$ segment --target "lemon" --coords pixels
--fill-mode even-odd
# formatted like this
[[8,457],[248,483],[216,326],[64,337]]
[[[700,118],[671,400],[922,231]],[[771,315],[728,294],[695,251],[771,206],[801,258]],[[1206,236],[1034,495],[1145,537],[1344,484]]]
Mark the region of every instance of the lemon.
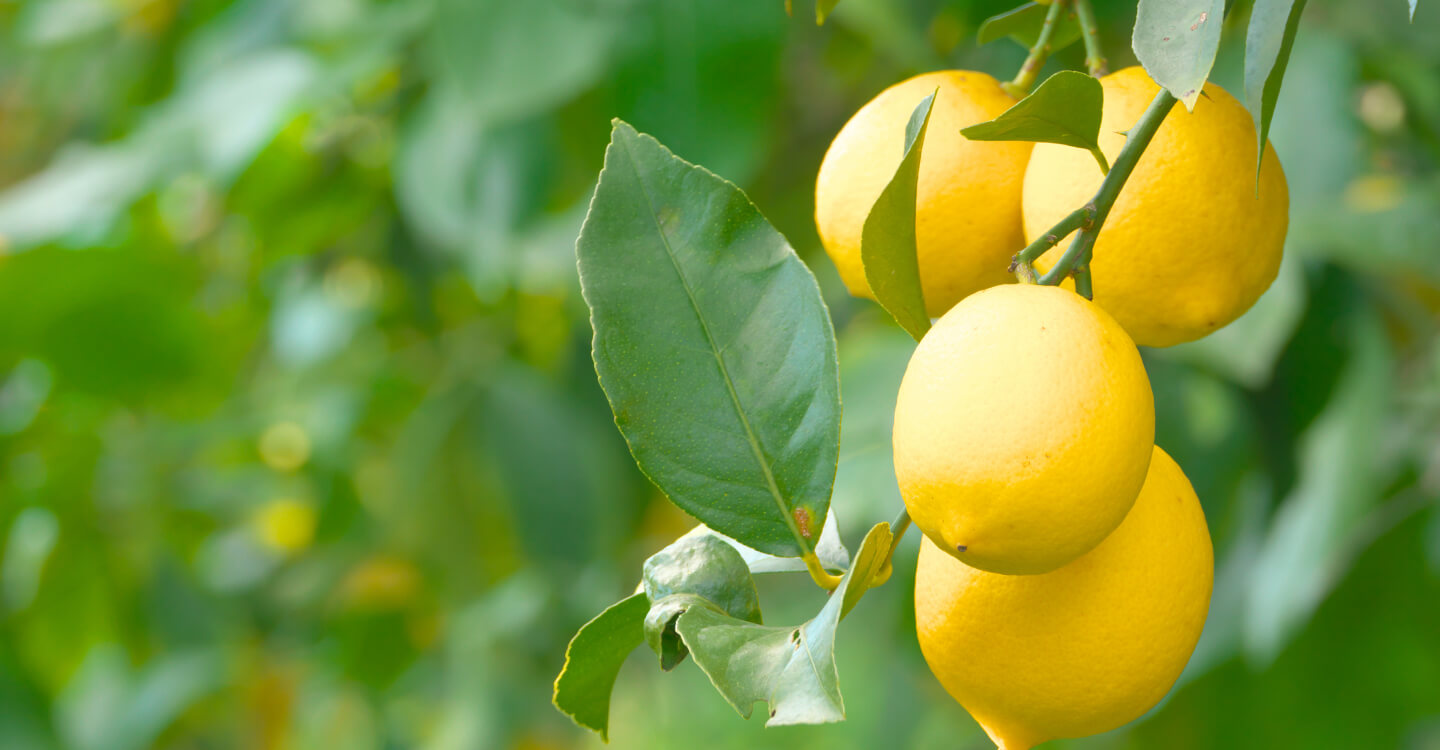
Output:
[[903,156],[907,123],[918,102],[938,89],[923,147],[917,190],[917,253],[923,293],[930,316],[939,316],[960,299],[980,289],[1012,280],[1006,271],[1011,257],[1023,246],[1019,201],[1031,143],[970,141],[959,134],[961,128],[993,119],[1016,103],[991,76],[973,71],[942,71],[920,75],[891,86],[859,110],[838,133],[823,159],[816,185],[816,225],[823,244],[852,295],[873,298],[861,261],[861,230],[873,204],[892,177]]
[[1175,462],[1157,447],[1144,488],[1122,525],[1090,553],[1048,575],[1003,576],[972,569],[923,540],[918,565],[915,598],[918,639],[926,661],[945,689],[961,703],[1003,750],[1024,750],[1049,739],[1084,736],[1114,729],[1142,715],[1166,694],[1186,664],[1200,636],[1208,610],[1213,581],[1213,552],[1204,516],[1191,485]]
[[1119,325],[1099,307],[1068,290],[1053,286],[1007,285],[986,289],[957,304],[926,334],[910,360],[897,396],[893,437],[894,468],[905,504],[916,526],[938,544],[972,566],[1001,573],[1039,573],[1055,569],[1089,551],[1120,524],[1143,484],[1153,445],[1154,405],[1149,381],[1137,349]]
[[[1091,265],[1095,300],[1123,325],[1138,345],[1168,346],[1200,338],[1234,320],[1250,308],[1277,276],[1288,222],[1288,190],[1280,161],[1267,143],[1257,191],[1255,126],[1245,108],[1221,87],[1207,83],[1192,113],[1177,105],[1161,125],[1120,194],[1096,242]],[[1024,181],[1024,224],[1028,243],[1035,240],[1063,217],[1091,200],[1103,177],[1092,155],[1081,149],[1043,143],[1035,148]],[[1140,67],[1130,67],[1101,78],[1105,99],[1099,145],[1112,163],[1124,144],[1123,132],[1136,123],[1159,89]],[[1035,264],[1043,270],[1052,267],[1068,243],[1063,241]]]
[[315,534],[318,519],[316,510],[308,503],[286,498],[271,500],[259,508],[252,519],[252,528],[257,538],[267,548],[286,555],[298,553],[310,546]]

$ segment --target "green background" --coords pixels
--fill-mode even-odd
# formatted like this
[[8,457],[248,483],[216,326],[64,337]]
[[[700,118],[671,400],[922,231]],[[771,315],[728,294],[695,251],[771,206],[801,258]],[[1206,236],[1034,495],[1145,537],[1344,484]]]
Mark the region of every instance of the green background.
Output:
[[[634,590],[642,561],[690,526],[634,468],[595,380],[573,249],[614,116],[743,187],[818,275],[838,330],[845,412],[834,506],[849,544],[900,507],[889,465],[889,410],[912,343],[875,305],[847,297],[813,232],[813,179],[826,146],[848,116],[885,86],[920,71],[956,66],[1011,77],[1025,53],[1009,40],[976,47],[976,26],[1006,2],[848,0],[818,29],[804,0],[787,19],[781,0],[33,0],[0,3],[0,512],[0,748],[13,749],[264,748],[568,748],[600,745],[548,704],[567,640],[583,621]],[[1440,10],[1422,2],[1412,26],[1404,1],[1312,0],[1306,10],[1271,135],[1290,180],[1291,226],[1283,275],[1245,319],[1196,344],[1145,353],[1157,395],[1159,441],[1193,478],[1217,542],[1217,587],[1205,636],[1179,688],[1149,718],[1111,734],[1055,747],[1440,748],[1440,206]],[[892,583],[872,593],[839,630],[838,663],[849,719],[845,724],[768,730],[738,717],[689,662],[664,676],[641,650],[619,675],[611,738],[616,748],[986,748],[983,734],[927,673],[915,644],[909,598],[915,540],[910,535]],[[760,578],[767,623],[800,623],[821,607],[824,595],[800,575]],[[1238,94],[1247,2],[1232,8],[1214,78]],[[1098,6],[1113,67],[1128,64],[1133,5]],[[1205,241],[1200,214],[1157,253]],[[1082,52],[1072,46],[1048,66],[1079,68]]]

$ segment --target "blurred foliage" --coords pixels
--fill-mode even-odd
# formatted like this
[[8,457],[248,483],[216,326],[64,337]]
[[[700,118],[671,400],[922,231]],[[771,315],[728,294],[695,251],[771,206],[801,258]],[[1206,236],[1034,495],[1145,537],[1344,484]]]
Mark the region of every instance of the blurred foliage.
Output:
[[[873,304],[847,298],[817,243],[810,217],[814,174],[828,141],[851,112],[888,84],[921,70],[963,66],[1009,77],[1024,56],[1010,41],[976,47],[978,23],[1009,6],[992,0],[844,0],[820,29],[803,1],[789,19],[780,0],[235,0],[14,0],[0,4],[0,608],[0,746],[8,750],[182,748],[567,748],[599,744],[548,704],[567,639],[587,618],[635,589],[640,562],[690,526],[635,470],[595,381],[572,247],[615,115],[745,188],[817,272],[837,323],[845,405],[836,505],[847,541],[899,507],[889,464],[889,410],[911,343]],[[1292,186],[1290,253],[1282,277],[1249,315],[1203,342],[1147,354],[1159,406],[1158,440],[1194,479],[1217,542],[1218,580],[1211,620],[1182,686],[1149,720],[1073,747],[1440,747],[1440,209],[1440,12],[1422,3],[1411,26],[1405,4],[1311,0],[1270,132]],[[894,575],[842,628],[836,654],[850,720],[838,725],[768,729],[739,719],[691,664],[663,677],[643,650],[622,669],[612,719],[615,746],[985,748],[984,736],[923,669],[908,612],[913,538]],[[818,610],[824,595],[798,575],[760,580],[768,621],[799,623]],[[1133,3],[1098,3],[1112,65],[1128,63]],[[1214,76],[1238,93],[1245,0],[1234,6]],[[1204,237],[1197,225],[1174,228],[1175,252]],[[1082,51],[1072,46],[1048,67],[1080,67]]]

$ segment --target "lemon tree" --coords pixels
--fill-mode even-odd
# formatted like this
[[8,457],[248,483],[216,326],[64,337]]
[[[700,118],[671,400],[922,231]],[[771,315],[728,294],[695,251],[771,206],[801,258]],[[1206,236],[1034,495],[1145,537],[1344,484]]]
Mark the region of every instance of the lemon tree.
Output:
[[[1225,4],[1208,0],[1140,0],[1131,44],[1141,65],[1110,73],[1090,0],[1025,3],[982,24],[981,42],[1012,38],[1029,50],[1013,80],[960,69],[923,73],[888,87],[857,111],[835,136],[817,170],[814,221],[823,246],[851,294],[876,300],[918,343],[896,395],[892,454],[902,507],[893,520],[876,522],[853,552],[840,541],[832,507],[841,415],[835,335],[816,281],[782,236],[739,188],[617,119],[577,249],[580,283],[591,314],[594,365],[618,426],[642,472],[699,524],[644,563],[635,592],[586,623],[571,643],[553,695],[559,709],[606,738],[611,690],[628,653],[645,643],[666,672],[692,660],[742,718],[764,703],[768,725],[838,722],[846,713],[835,656],[837,629],[868,591],[893,577],[897,545],[913,524],[924,536],[915,585],[916,629],[924,656],[940,682],[1005,749],[1106,731],[1141,716],[1169,691],[1195,649],[1211,602],[1213,555],[1202,504],[1180,466],[1155,444],[1155,397],[1137,345],[1164,346],[1203,337],[1245,313],[1277,275],[1287,227],[1287,191],[1281,166],[1264,141],[1303,4],[1256,6],[1247,31],[1245,104],[1207,82],[1218,52]],[[766,622],[755,574],[802,571],[831,596],[813,617],[797,625]],[[1038,76],[1052,51],[1083,42],[1085,70]],[[1209,229],[1191,239],[1175,230],[1204,221]],[[836,3],[821,2],[816,17],[823,22]]]

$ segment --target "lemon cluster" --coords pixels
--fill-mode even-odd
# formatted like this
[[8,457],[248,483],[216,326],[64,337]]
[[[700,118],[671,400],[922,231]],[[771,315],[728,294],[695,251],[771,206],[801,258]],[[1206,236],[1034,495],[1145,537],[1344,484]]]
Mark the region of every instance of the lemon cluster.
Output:
[[[865,216],[903,157],[904,132],[911,111],[923,97],[938,90],[923,150],[917,194],[917,250],[924,298],[931,317],[937,317],[974,292],[1013,280],[1006,271],[1012,255],[1094,196],[1104,175],[1086,150],[1059,145],[968,141],[959,130],[995,118],[1015,102],[990,75],[970,71],[942,71],[917,76],[892,86],[861,108],[839,132],[821,164],[816,187],[816,224],[823,244],[853,295],[872,297],[861,266],[860,239]],[[1251,307],[1277,276],[1288,222],[1288,191],[1280,162],[1267,144],[1257,180],[1255,130],[1246,109],[1223,88],[1207,83],[1192,112],[1178,107],[1167,117],[1130,176],[1095,243],[1092,264],[1096,303],[1107,310],[1140,346],[1168,346],[1200,338],[1236,319]],[[1160,88],[1140,67],[1131,67],[1100,78],[1104,99],[1099,145],[1111,163],[1124,145],[1124,132],[1133,126]],[[1069,242],[1062,241],[1035,264],[1043,272],[1059,259]]]
[[[881,93],[846,123],[824,159],[817,182],[816,217],[821,239],[853,294],[871,296],[859,259],[864,216],[900,162],[905,122],[918,100],[938,89],[922,156],[917,193],[917,257],[927,310],[938,319],[912,355],[897,397],[894,427],[894,466],[902,495],[922,540],[914,602],[919,643],[933,673],[1003,749],[1018,750],[1052,739],[1101,733],[1142,716],[1170,690],[1194,650],[1206,618],[1213,582],[1213,552],[1200,502],[1180,467],[1154,443],[1154,400],[1137,345],[1167,346],[1200,338],[1244,314],[1277,276],[1286,229],[1289,197],[1279,161],[1268,148],[1257,180],[1254,127],[1243,107],[1223,89],[1209,84],[1193,110],[1169,113],[1134,170],[1097,237],[1093,254],[1094,302],[1064,287],[1011,283],[1006,270],[1013,255],[1094,196],[1104,176],[1090,153],[1060,145],[968,141],[959,129],[993,118],[1014,103],[989,75],[950,70],[911,78]],[[1104,103],[1100,145],[1111,162],[1159,87],[1138,67],[1103,77]],[[1061,238],[1036,266],[1051,268],[1069,243]]]

